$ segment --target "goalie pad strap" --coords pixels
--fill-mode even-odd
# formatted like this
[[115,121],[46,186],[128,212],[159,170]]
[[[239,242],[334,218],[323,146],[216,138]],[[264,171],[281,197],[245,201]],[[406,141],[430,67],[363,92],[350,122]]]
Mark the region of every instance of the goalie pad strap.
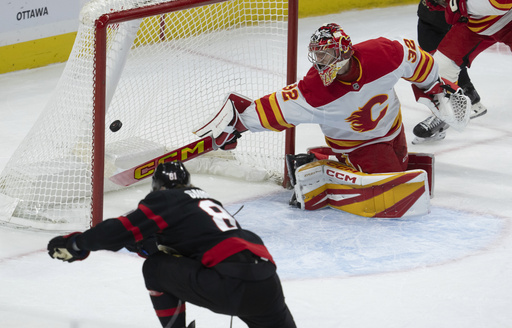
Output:
[[307,149],[307,153],[309,154],[313,154],[317,160],[329,159],[334,160],[336,159],[336,155],[338,155],[329,147],[325,146],[322,146],[318,147],[312,147]]

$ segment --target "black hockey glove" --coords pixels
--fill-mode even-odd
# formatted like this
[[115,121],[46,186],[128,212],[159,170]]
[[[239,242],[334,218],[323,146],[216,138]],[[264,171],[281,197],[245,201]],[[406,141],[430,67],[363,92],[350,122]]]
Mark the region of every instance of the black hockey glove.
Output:
[[141,241],[131,244],[125,246],[125,247],[128,251],[136,253],[140,256],[144,258],[146,258],[158,252],[159,251],[157,238],[156,236],[151,236]]
[[89,256],[90,252],[85,250],[80,250],[77,246],[75,242],[77,236],[81,234],[80,232],[75,232],[65,236],[59,236],[52,239],[49,243],[47,248],[50,257],[61,260],[67,262],[73,262],[79,260],[83,260]]

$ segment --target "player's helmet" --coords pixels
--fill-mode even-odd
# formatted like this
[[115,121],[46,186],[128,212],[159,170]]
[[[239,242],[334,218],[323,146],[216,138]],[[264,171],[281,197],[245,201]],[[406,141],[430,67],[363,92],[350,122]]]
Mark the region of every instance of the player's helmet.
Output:
[[169,189],[175,188],[178,186],[190,186],[190,175],[189,173],[181,161],[174,162],[168,162],[162,163],[158,165],[152,178],[152,191],[160,190],[162,186]]
[[317,70],[325,86],[330,85],[335,79],[337,74],[342,67],[347,64],[354,52],[350,38],[338,24],[332,23],[322,25],[310,38],[308,59],[312,62],[314,66]]

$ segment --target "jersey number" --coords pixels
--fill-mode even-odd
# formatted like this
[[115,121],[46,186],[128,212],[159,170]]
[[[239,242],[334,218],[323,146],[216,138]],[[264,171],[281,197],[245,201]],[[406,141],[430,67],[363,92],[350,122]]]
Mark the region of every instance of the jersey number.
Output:
[[296,100],[298,97],[299,96],[298,91],[296,88],[297,86],[297,84],[293,84],[283,88],[282,95],[284,101],[292,100]]
[[201,200],[199,203],[199,207],[210,216],[214,222],[221,231],[225,231],[237,229],[236,220],[226,211],[220,206],[210,200]]
[[408,59],[411,63],[415,63],[417,59],[416,46],[414,40],[404,39],[404,42],[408,49]]

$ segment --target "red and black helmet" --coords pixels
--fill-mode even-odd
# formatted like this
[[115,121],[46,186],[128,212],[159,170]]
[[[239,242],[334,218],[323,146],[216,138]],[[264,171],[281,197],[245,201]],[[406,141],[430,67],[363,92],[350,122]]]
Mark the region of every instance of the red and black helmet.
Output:
[[331,84],[340,69],[346,64],[353,54],[353,46],[350,38],[338,24],[332,23],[322,25],[322,26],[316,30],[310,38],[308,58],[313,64],[319,73],[325,85]]

